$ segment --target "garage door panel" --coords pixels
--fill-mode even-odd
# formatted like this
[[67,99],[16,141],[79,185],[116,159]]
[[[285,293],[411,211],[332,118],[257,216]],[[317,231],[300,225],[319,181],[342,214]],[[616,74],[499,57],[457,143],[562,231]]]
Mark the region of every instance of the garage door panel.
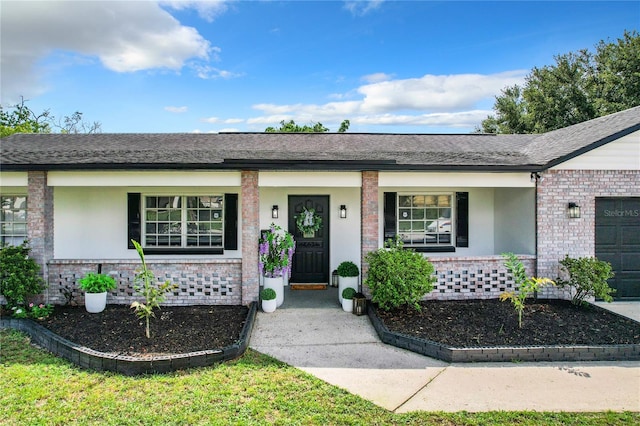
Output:
[[621,258],[619,254],[620,253],[605,253],[599,252],[596,257],[600,260],[605,261],[611,264],[613,270],[620,270],[621,266]]
[[640,253],[623,253],[621,256],[621,272],[631,272],[640,273]]
[[610,286],[618,291],[613,295],[617,299],[640,299],[640,197],[597,197],[596,201],[595,252],[597,258],[610,263],[616,275],[609,282]]
[[613,297],[618,299],[621,298],[637,298],[640,293],[640,280],[636,279],[623,279],[619,281],[616,293],[613,294]]
[[640,249],[640,225],[635,226],[622,226],[621,229],[622,230],[621,237],[621,242],[622,246],[639,246],[635,249]]
[[596,227],[596,245],[609,246],[614,246],[618,244],[617,237],[617,227],[614,225],[602,225]]

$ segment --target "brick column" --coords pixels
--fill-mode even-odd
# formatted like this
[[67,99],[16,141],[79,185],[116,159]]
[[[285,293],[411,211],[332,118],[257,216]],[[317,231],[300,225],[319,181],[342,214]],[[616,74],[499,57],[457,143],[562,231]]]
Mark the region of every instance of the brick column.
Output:
[[27,234],[31,251],[31,255],[41,267],[41,272],[44,279],[48,284],[48,263],[53,257],[53,189],[47,185],[47,172],[41,171],[29,171],[28,176],[27,215]]
[[259,285],[258,254],[259,226],[259,202],[258,171],[242,171],[241,177],[242,193],[242,304],[246,305],[253,301],[258,301]]
[[378,171],[362,171],[361,202],[361,278],[364,282],[368,271],[368,266],[365,260],[365,256],[370,252],[378,249],[379,239],[379,223],[378,176]]

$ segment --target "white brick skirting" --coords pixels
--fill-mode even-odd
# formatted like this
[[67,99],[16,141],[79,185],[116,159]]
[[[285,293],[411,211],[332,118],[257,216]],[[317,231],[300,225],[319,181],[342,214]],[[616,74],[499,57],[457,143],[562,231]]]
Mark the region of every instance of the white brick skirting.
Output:
[[[242,275],[241,271],[242,263],[241,259],[202,260],[194,259],[147,260],[147,267],[153,271],[159,282],[169,281],[177,285],[177,289],[168,295],[163,305],[240,305],[242,298],[241,289]],[[76,304],[84,304],[84,293],[78,288],[78,280],[89,272],[97,272],[99,263],[102,265],[102,272],[115,278],[117,282],[117,289],[108,293],[107,303],[118,304],[128,304],[135,300],[143,299],[133,290],[133,279],[140,265],[140,261],[132,260],[51,260],[49,264],[49,287],[47,291],[48,303],[65,304],[67,300],[66,294],[70,294]]]

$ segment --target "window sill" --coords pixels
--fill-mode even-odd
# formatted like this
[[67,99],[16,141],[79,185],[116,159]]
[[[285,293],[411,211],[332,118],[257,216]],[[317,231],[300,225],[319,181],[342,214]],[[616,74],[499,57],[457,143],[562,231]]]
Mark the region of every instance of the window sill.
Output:
[[454,246],[434,246],[430,247],[426,246],[406,246],[407,249],[411,249],[417,252],[422,253],[430,253],[451,252],[455,252],[456,250]]
[[192,254],[211,255],[220,255],[224,254],[224,249],[220,247],[221,248],[181,248],[177,247],[173,248],[162,248],[146,247],[143,249],[145,254],[154,255],[188,255]]

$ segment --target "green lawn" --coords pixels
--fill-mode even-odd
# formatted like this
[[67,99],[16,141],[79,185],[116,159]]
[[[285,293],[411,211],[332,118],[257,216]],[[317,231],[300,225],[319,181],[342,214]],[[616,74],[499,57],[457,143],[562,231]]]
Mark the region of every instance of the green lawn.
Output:
[[462,412],[453,414],[420,412],[400,415],[391,413],[359,397],[321,381],[299,370],[251,350],[238,360],[211,367],[155,376],[126,377],[115,374],[84,371],[29,344],[29,338],[13,330],[0,330],[0,424],[16,425],[89,424],[150,424],[231,424],[244,425],[257,424],[342,425],[410,424],[463,425],[507,424],[530,425],[553,424],[596,425],[621,425],[640,424],[640,413],[564,413],[498,412],[471,414]]

